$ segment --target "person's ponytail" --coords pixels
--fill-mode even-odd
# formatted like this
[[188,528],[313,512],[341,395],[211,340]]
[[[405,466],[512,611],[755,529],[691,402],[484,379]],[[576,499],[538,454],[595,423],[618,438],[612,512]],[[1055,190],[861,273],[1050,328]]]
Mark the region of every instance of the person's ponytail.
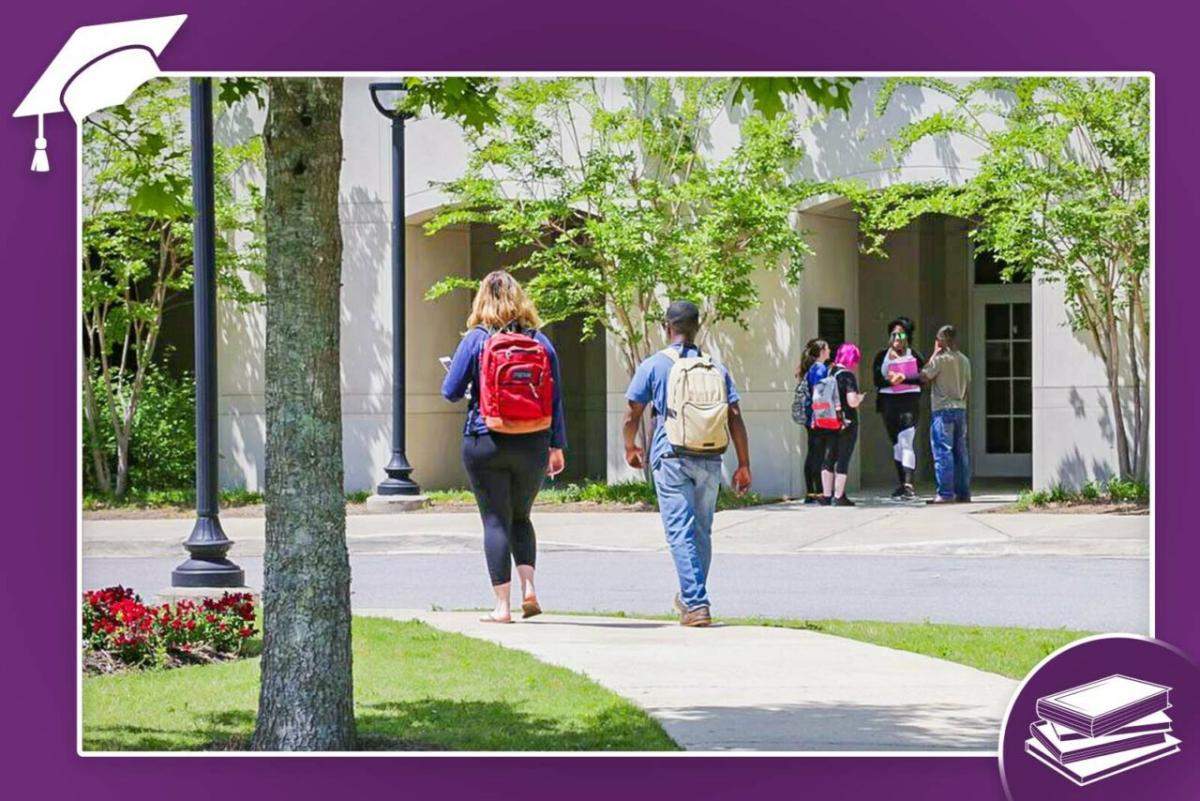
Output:
[[819,338],[815,338],[808,341],[805,347],[803,355],[800,363],[795,374],[796,380],[800,381],[804,379],[812,365],[816,363],[820,358],[821,352],[828,347],[828,343],[824,340]]

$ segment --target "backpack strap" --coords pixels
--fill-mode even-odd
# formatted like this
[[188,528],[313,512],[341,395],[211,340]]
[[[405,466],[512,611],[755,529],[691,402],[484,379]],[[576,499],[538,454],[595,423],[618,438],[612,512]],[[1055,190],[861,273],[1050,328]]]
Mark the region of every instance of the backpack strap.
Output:
[[[671,359],[672,362],[679,362],[683,356],[671,345],[658,352]],[[698,345],[694,343],[687,343],[692,347],[696,349],[696,356],[699,357],[704,355]]]

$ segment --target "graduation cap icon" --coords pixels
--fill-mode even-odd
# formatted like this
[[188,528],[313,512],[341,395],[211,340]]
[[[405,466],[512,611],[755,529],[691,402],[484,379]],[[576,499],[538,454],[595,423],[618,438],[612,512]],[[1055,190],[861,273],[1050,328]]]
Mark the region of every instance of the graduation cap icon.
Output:
[[188,15],[174,15],[80,27],[76,29],[15,111],[13,117],[38,116],[38,131],[31,171],[46,172],[49,168],[44,131],[44,115],[67,110],[77,123],[92,112],[124,102],[137,87],[161,73],[155,58],[164,49],[186,19]]

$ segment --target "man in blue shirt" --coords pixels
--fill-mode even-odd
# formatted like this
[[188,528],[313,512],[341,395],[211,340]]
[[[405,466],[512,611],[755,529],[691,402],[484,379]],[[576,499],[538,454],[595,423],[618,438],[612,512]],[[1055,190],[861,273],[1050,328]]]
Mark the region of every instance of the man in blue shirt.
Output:
[[[642,414],[647,403],[652,403],[656,416],[649,457],[666,536],[679,579],[680,591],[674,602],[684,626],[708,626],[711,620],[706,583],[711,561],[711,532],[721,475],[722,460],[719,454],[676,454],[669,442],[664,424],[667,413],[667,382],[674,360],[660,352],[644,360],[637,369],[626,394],[628,408],[624,418],[625,459],[632,468],[644,468],[646,456],[636,440]],[[739,398],[728,371],[722,366],[729,405],[729,433],[737,454],[738,466],[732,477],[733,488],[741,495],[750,487],[751,479],[747,431],[740,411]],[[694,341],[699,331],[699,310],[692,302],[676,301],[668,307],[665,317],[666,338],[682,357],[700,354]]]

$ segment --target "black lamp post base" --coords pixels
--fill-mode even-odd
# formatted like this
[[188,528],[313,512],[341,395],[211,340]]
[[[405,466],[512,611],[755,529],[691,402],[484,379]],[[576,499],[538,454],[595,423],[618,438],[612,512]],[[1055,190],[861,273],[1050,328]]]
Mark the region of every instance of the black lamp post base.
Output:
[[415,496],[421,494],[420,486],[407,477],[389,477],[378,484],[375,492],[380,495],[400,495]]
[[243,569],[228,559],[222,558],[201,559],[193,558],[187,560],[173,570],[171,576],[171,586],[185,588],[245,588],[245,574]]
[[376,494],[386,496],[394,496],[398,495],[417,496],[421,494],[420,486],[409,477],[413,469],[408,462],[405,454],[400,451],[394,451],[391,459],[384,469],[387,477],[377,485]]
[[412,469],[402,453],[396,453],[385,470],[389,476],[377,485],[376,493],[367,499],[366,505],[369,512],[388,513],[418,510],[426,506],[428,502],[427,497],[421,493],[420,487],[408,477]]
[[171,587],[193,587],[218,588],[241,587],[245,584],[244,570],[225,556],[234,543],[226,537],[218,516],[205,514],[197,518],[191,533],[183,544],[190,557],[171,572]]

